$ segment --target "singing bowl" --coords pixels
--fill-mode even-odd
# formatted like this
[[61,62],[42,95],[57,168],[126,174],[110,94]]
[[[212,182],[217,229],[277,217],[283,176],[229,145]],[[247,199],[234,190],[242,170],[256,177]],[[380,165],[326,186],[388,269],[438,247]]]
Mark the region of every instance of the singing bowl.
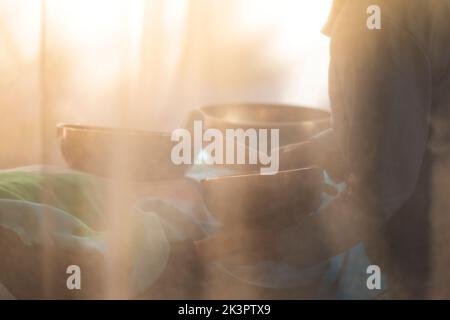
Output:
[[330,114],[328,111],[306,107],[275,104],[241,103],[243,104],[227,104],[206,106],[192,112],[185,123],[185,127],[192,128],[194,120],[203,120],[205,128],[218,129],[224,131],[227,129],[280,129],[280,146],[307,140],[316,134],[330,127]]
[[77,170],[101,176],[129,179],[137,181],[150,181],[182,178],[188,167],[183,165],[175,165],[171,160],[171,151],[176,142],[171,141],[171,134],[165,133],[87,126],[60,124],[57,128],[63,157],[71,168]]
[[201,187],[205,203],[209,211],[225,226],[255,226],[268,223],[272,225],[291,223],[297,218],[314,210],[320,205],[320,199],[324,186],[323,171],[318,168],[306,168],[279,172],[275,175],[247,174],[206,179],[201,181]]

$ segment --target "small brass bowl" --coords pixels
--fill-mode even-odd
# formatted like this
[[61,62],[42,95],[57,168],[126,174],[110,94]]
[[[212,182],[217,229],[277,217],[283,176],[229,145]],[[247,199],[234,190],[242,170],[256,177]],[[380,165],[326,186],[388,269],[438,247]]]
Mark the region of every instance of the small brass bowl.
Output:
[[171,151],[176,142],[171,141],[171,135],[167,133],[152,132],[101,127],[61,124],[57,126],[63,156],[69,166],[73,169],[101,176],[142,181],[174,179],[182,178],[189,167],[185,165],[175,165],[171,160]]

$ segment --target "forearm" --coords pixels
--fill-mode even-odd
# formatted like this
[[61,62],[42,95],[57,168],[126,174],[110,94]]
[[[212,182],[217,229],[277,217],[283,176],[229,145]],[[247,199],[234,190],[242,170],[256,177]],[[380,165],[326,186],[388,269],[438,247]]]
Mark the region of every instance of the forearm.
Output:
[[282,147],[280,150],[280,159],[281,169],[286,170],[304,167],[317,166],[322,168],[328,172],[335,181],[343,181],[347,175],[347,171],[341,150],[340,145],[333,129],[329,129],[322,132],[307,141]]

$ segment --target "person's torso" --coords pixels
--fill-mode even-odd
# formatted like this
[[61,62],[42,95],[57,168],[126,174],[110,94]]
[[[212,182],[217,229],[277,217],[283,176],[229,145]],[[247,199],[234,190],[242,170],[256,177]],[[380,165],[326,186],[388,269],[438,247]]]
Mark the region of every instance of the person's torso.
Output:
[[[402,277],[403,284],[421,288],[430,284],[447,282],[450,289],[450,0],[380,0],[372,1],[346,0],[346,6],[354,6],[355,10],[345,10],[367,17],[367,13],[361,9],[365,5],[378,5],[381,9],[382,23],[385,18],[401,32],[408,34],[425,56],[429,65],[431,87],[432,91],[428,118],[429,130],[427,147],[423,161],[420,176],[413,194],[402,207],[389,221],[381,231],[365,243],[373,254],[371,259],[374,264],[386,262],[390,267],[394,266],[396,276]],[[389,248],[381,256],[376,244],[381,237]],[[348,117],[349,110],[345,110],[345,106],[332,111],[339,117]],[[401,121],[408,121],[407,116]],[[437,292],[427,292],[432,295]]]

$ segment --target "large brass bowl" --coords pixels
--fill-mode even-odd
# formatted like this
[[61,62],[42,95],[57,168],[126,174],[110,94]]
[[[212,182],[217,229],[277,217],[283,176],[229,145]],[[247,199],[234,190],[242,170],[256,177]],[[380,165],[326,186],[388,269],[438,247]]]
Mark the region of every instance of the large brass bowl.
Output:
[[226,226],[233,227],[240,226],[253,227],[259,224],[272,225],[293,223],[295,219],[314,210],[319,206],[321,195],[324,189],[323,171],[318,168],[306,168],[279,172],[275,175],[246,174],[201,180],[202,191],[205,203],[211,213],[215,216]]
[[330,127],[330,112],[323,110],[300,106],[273,104],[245,103],[213,105],[201,108],[192,112],[185,124],[185,126],[192,129],[194,120],[203,120],[205,127],[222,130],[231,129],[280,129],[280,146],[281,146],[306,140],[316,134]]

